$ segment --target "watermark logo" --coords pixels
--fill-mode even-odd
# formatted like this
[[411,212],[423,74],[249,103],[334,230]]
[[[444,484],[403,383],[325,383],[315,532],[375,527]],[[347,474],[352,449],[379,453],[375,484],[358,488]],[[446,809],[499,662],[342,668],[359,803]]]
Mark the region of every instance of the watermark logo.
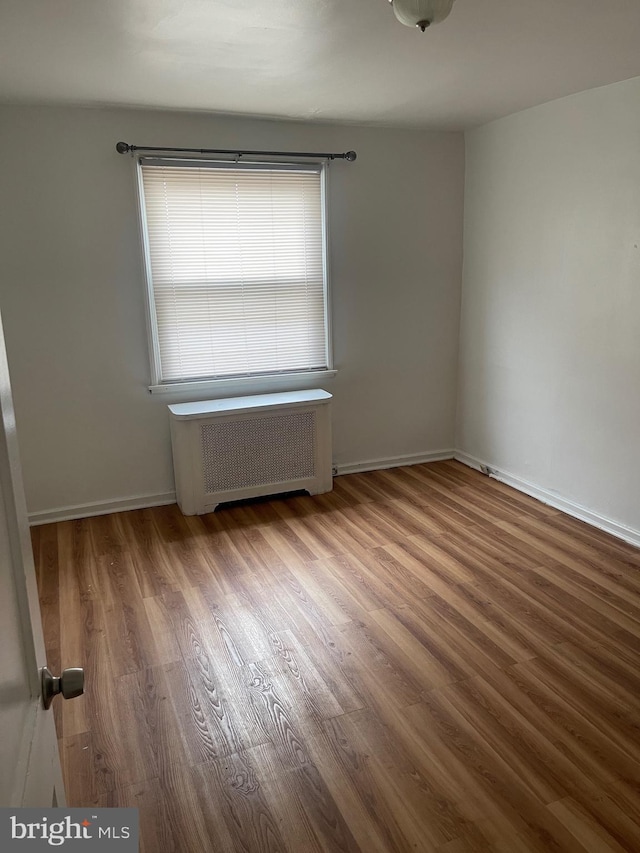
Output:
[[46,809],[24,808],[20,809],[0,808],[0,852],[28,853],[55,849],[91,853],[95,850],[99,853],[139,853],[139,819],[138,810],[133,808],[91,809],[68,809],[54,808]]

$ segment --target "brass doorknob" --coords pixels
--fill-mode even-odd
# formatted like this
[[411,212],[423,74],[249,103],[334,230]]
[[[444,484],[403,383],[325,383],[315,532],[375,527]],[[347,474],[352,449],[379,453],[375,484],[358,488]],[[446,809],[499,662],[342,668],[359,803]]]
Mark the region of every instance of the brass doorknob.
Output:
[[49,708],[55,695],[60,694],[66,699],[71,699],[83,694],[84,690],[84,669],[78,667],[65,669],[62,673],[60,677],[53,676],[47,667],[43,667],[41,671],[41,680],[42,688],[41,690],[43,705],[45,709]]

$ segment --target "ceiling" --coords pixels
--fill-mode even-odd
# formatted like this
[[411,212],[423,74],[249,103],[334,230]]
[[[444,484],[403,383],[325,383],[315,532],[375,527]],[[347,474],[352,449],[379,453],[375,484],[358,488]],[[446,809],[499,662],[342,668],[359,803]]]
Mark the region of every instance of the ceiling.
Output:
[[454,129],[467,128],[564,95],[640,75],[640,1],[629,0],[457,0],[449,19],[423,33],[398,24],[387,0],[0,0],[0,101],[172,108],[311,120]]

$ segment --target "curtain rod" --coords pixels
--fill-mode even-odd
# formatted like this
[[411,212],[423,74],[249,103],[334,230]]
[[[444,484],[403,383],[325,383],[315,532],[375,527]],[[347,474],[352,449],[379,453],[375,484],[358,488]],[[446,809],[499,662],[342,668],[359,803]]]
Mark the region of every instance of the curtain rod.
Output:
[[350,162],[355,161],[357,156],[355,151],[348,151],[344,153],[320,153],[277,151],[257,151],[230,149],[206,149],[139,146],[119,141],[116,145],[117,152],[123,154],[136,151],[176,153],[223,154],[241,156],[245,155],[303,157],[319,159],[343,159]]

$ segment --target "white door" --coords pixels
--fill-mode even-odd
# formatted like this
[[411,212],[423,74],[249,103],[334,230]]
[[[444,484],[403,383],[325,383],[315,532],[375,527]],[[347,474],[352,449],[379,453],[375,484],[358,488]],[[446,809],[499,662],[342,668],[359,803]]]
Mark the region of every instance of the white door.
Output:
[[45,712],[40,697],[40,668],[46,665],[44,644],[22,478],[3,332],[0,319],[0,806],[32,806],[45,807],[65,805],[55,729],[51,710]]

